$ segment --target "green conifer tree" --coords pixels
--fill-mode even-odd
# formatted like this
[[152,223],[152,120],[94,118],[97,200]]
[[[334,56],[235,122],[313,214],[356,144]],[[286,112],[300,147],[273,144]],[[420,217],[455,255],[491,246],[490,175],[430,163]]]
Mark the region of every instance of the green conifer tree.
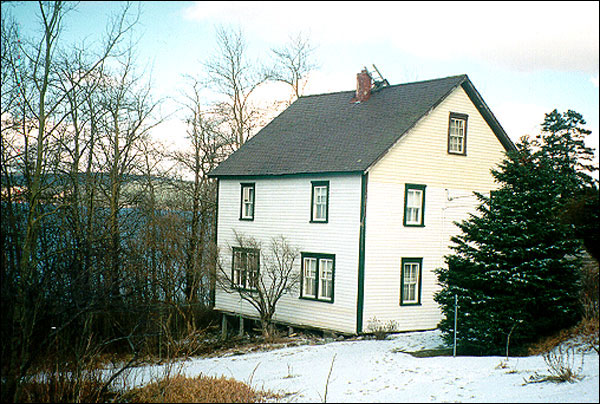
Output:
[[489,195],[476,194],[480,202],[476,213],[458,225],[462,233],[452,239],[454,253],[446,257],[446,267],[436,270],[442,290],[435,295],[444,316],[439,325],[448,343],[453,339],[454,325],[454,295],[459,297],[457,344],[461,352],[504,354],[508,336],[513,352],[541,336],[571,325],[578,320],[579,266],[580,240],[576,237],[574,225],[558,219],[566,203],[579,195],[594,182],[589,174],[592,151],[583,144],[583,136],[590,133],[580,126],[586,123],[580,115],[572,111],[560,114],[556,110],[546,115],[540,136],[532,141],[525,137],[518,143],[516,151],[507,153],[507,157],[492,174],[500,187]]

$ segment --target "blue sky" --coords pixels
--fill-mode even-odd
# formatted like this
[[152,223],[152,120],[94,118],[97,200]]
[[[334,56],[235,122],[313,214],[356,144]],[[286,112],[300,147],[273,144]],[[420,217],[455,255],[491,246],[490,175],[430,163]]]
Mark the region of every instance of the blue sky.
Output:
[[[474,84],[512,139],[516,141],[522,134],[535,134],[547,111],[572,109],[582,113],[593,133],[587,143],[598,150],[599,104],[598,72],[599,68],[599,2],[275,2],[156,2],[141,2],[142,17],[134,36],[139,39],[137,64],[151,75],[156,97],[177,97],[185,87],[184,74],[197,75],[201,73],[201,63],[216,51],[215,28],[219,24],[243,29],[251,59],[259,61],[268,59],[270,49],[284,44],[290,36],[300,32],[309,36],[316,47],[314,57],[321,67],[311,77],[305,94],[355,89],[356,74],[365,66],[375,64],[391,84],[436,78],[466,73]],[[122,7],[122,2],[80,2],[66,20],[65,39],[95,41],[104,32],[108,18]],[[20,25],[23,35],[35,34],[37,2],[2,3],[2,12],[10,10]],[[172,118],[156,131],[157,138],[179,145],[185,128]],[[266,97],[278,95],[275,90],[265,92]]]

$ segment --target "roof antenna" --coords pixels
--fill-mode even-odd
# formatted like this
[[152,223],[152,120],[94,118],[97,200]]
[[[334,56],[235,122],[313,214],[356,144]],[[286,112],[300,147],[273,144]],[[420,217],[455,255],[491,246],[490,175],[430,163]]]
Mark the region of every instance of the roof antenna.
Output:
[[377,91],[386,86],[389,86],[389,83],[387,79],[384,79],[380,72],[374,64],[372,64],[373,68],[377,75],[377,77],[376,77],[371,73],[369,73],[372,79],[374,84],[373,85],[372,91]]

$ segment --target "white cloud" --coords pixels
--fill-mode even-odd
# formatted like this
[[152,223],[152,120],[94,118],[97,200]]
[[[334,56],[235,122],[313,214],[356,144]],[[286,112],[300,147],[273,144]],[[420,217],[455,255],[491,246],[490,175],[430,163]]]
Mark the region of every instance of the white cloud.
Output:
[[591,77],[590,80],[594,86],[594,87],[599,88],[599,77],[598,73],[595,77]]
[[565,71],[577,71],[598,74],[598,2],[353,2],[202,2],[195,3],[184,11],[186,18],[198,21],[209,21],[213,23],[238,24],[247,32],[267,40],[284,39],[291,33],[301,31],[310,33],[317,43],[328,44],[340,41],[356,44],[391,45],[397,49],[436,59],[452,59],[469,58],[506,66],[518,70],[530,70],[551,69]]

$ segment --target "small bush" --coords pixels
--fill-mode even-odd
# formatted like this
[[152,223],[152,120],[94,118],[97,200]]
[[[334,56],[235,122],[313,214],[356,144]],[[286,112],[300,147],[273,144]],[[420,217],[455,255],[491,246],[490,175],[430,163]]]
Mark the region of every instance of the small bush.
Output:
[[583,367],[583,352],[581,355],[581,364],[578,370],[574,369],[576,356],[575,347],[561,344],[543,355],[544,361],[548,367],[549,375],[541,375],[536,373],[529,378],[525,383],[537,383],[549,381],[557,383],[568,382],[573,383],[583,378],[580,374]]
[[278,398],[275,394],[256,390],[244,383],[233,379],[222,377],[218,378],[202,375],[192,378],[178,375],[172,378],[167,378],[130,391],[122,397],[122,401],[134,403],[169,403],[192,402],[233,403],[254,403],[263,402],[270,398]]
[[395,332],[397,328],[397,324],[395,321],[391,320],[385,323],[382,322],[375,317],[371,317],[367,326],[366,331],[374,335],[375,339],[382,340],[386,339],[388,334]]

